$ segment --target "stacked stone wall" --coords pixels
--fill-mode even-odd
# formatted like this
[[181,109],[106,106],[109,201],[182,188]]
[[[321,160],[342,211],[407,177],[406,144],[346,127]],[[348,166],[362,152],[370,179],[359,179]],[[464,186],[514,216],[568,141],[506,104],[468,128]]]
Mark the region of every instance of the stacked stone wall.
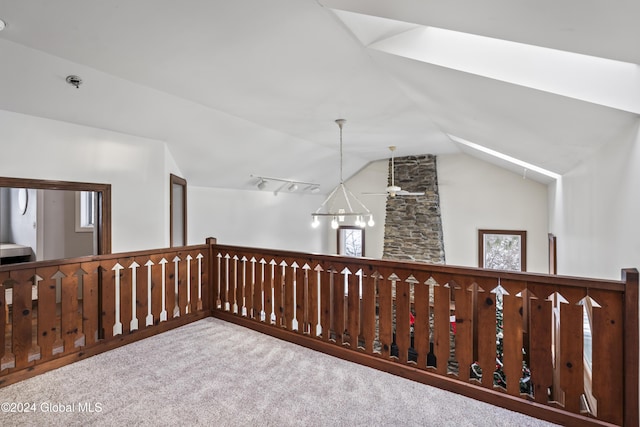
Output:
[[[424,196],[405,196],[387,197],[383,258],[396,260],[419,261],[433,263],[444,263],[445,260],[437,178],[436,156],[430,155],[408,156],[395,159],[395,185],[400,187],[404,190],[412,192],[424,192]],[[391,185],[391,161],[389,167],[389,185]]]

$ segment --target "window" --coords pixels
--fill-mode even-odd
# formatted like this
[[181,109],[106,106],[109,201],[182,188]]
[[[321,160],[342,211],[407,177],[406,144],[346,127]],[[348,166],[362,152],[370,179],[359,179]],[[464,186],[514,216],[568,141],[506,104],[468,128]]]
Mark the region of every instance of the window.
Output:
[[338,253],[340,255],[359,257],[364,256],[364,231],[362,228],[353,226],[340,226],[337,231]]
[[187,245],[187,180],[172,174],[170,176],[170,247]]
[[76,218],[75,225],[76,232],[93,232],[94,230],[96,215],[96,194],[92,191],[76,191]]
[[492,230],[479,230],[479,235],[478,239],[479,247],[479,267],[489,269],[519,271],[526,271],[526,231]]

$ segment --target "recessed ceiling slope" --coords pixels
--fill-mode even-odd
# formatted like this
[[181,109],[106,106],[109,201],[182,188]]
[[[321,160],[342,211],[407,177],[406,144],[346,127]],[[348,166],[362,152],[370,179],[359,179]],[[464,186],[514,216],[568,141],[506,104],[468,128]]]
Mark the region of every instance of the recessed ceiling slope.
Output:
[[[399,22],[394,26],[392,20],[336,10],[338,16],[368,48],[448,68],[577,99],[634,113],[640,113],[640,68],[635,64],[492,38],[434,27],[422,26]],[[383,28],[405,29],[390,35]],[[380,32],[374,37],[375,28],[380,28]],[[365,44],[368,39],[376,41]]]
[[560,2],[555,0],[523,1],[482,0],[458,0],[454,2],[437,0],[319,0],[325,7],[406,22],[543,47],[632,63],[640,64],[640,27],[637,22],[640,15],[640,2],[633,0],[623,0],[615,2],[615,6],[604,1],[564,0]]

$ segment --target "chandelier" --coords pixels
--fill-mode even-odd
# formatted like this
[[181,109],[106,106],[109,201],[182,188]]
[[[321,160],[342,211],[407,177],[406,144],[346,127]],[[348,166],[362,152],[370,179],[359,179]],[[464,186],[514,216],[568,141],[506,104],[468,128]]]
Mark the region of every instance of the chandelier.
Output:
[[321,217],[331,218],[331,227],[335,229],[348,218],[355,218],[355,226],[364,227],[367,225],[371,227],[375,224],[371,212],[347,187],[344,183],[343,176],[343,151],[342,132],[346,119],[335,119],[340,131],[340,182],[338,186],[333,189],[329,195],[315,212],[311,214],[313,219],[311,225],[315,228],[319,226]]

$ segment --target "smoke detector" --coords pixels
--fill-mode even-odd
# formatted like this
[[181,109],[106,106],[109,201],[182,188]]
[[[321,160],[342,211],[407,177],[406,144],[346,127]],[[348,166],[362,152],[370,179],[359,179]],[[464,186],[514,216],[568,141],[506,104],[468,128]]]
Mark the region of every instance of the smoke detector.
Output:
[[77,89],[82,83],[82,79],[78,76],[74,75],[70,75],[66,77],[66,82],[71,85],[75,86]]

